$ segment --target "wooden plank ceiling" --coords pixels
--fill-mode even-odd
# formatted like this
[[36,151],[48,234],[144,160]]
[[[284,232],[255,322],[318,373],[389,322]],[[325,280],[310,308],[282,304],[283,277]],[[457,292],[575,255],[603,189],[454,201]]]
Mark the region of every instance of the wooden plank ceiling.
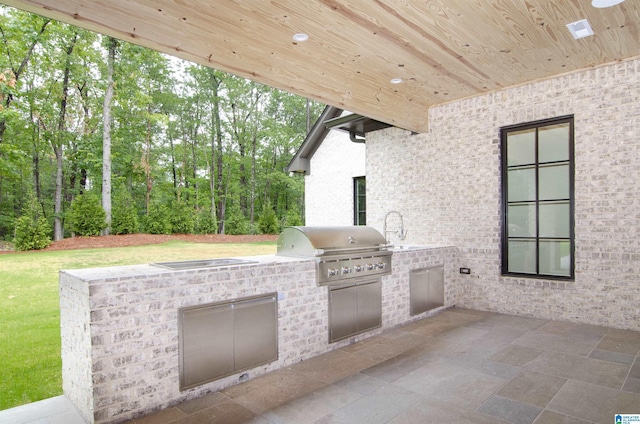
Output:
[[[592,7],[590,0],[232,0],[1,0],[6,4],[119,38],[244,77],[407,129],[419,132],[427,131],[427,111],[430,106],[538,79],[640,55],[640,0],[628,0],[616,6],[600,9]],[[595,36],[574,40],[565,25],[586,18],[594,30]],[[300,31],[309,34],[309,41],[299,43],[291,38]],[[402,84],[391,84],[393,78],[402,78]]]

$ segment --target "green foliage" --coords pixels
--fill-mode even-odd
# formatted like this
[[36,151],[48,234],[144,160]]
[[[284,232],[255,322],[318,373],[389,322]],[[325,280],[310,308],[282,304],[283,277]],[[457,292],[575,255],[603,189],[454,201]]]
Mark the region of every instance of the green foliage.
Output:
[[153,202],[149,208],[148,215],[143,218],[143,227],[144,231],[150,234],[172,234],[172,226],[169,208],[162,204]]
[[100,199],[94,193],[85,193],[76,197],[71,203],[69,210],[66,215],[66,222],[69,226],[70,230],[76,235],[83,236],[95,236],[100,235],[101,231],[107,228],[106,215],[100,203]]
[[275,212],[272,207],[270,202],[266,202],[264,206],[261,214],[258,221],[258,227],[261,233],[266,234],[275,234],[279,233],[279,227],[277,217]]
[[298,226],[303,225],[303,221],[297,204],[295,202],[287,211],[284,221],[284,226]]
[[43,217],[38,218],[35,222],[28,216],[22,216],[16,220],[14,245],[16,250],[20,251],[44,249],[51,244],[50,229],[47,220]]
[[23,210],[23,215],[19,217],[16,221],[14,236],[15,249],[21,251],[42,249],[47,247],[51,244],[50,229],[48,222],[41,214],[40,207],[33,191],[29,190],[27,194],[27,201]]
[[196,215],[195,228],[195,234],[215,234],[217,231],[217,223],[209,210],[205,209],[201,209]]
[[138,215],[132,195],[122,183],[118,189],[114,197],[112,212],[111,234],[136,234],[139,228],[138,219]]
[[[4,240],[8,241],[12,240],[14,236],[15,224],[15,217],[11,215],[0,212],[0,239],[4,238]],[[6,211],[10,213],[13,211]]]
[[226,210],[225,223],[225,233],[231,235],[250,234],[250,224],[247,218],[243,214],[237,202],[233,202]]
[[[308,122],[313,123],[323,109],[321,104],[210,68],[169,58],[163,54],[125,42],[119,42],[114,68],[115,89],[112,109],[111,158],[112,182],[125,181],[131,197],[125,201],[114,196],[111,234],[129,233],[145,226],[155,233],[182,232],[217,233],[216,220],[225,215],[225,233],[244,234],[262,231],[259,222],[262,205],[258,198],[269,197],[279,223],[296,223],[295,214],[289,211],[292,204],[301,202],[304,191],[302,178],[288,176],[283,170],[306,135]],[[67,200],[93,185],[97,188],[102,175],[102,120],[107,71],[105,58],[108,38],[79,28],[8,7],[0,6],[0,121],[7,125],[0,135],[0,239],[12,238],[26,187],[37,187],[45,216],[54,217],[55,190],[60,188],[65,199],[58,214],[68,208]],[[154,210],[137,225],[134,211],[146,209],[148,193],[158,202],[172,207],[167,211]],[[64,152],[61,185],[56,187],[57,162],[52,147]],[[181,206],[175,211],[172,202],[177,189],[190,211]],[[254,207],[257,212],[253,223],[249,218]],[[228,195],[227,211],[221,199]],[[215,214],[208,210],[215,199]],[[273,223],[262,222],[272,232]],[[25,63],[19,72],[15,64]]]
[[171,232],[175,234],[193,234],[195,227],[194,210],[185,201],[174,201],[171,210],[170,218],[171,224]]

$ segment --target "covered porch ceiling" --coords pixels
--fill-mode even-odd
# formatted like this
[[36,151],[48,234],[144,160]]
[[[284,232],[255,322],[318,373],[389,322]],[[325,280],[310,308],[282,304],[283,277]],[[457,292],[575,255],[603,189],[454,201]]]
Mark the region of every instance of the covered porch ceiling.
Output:
[[[0,0],[5,4],[125,40],[256,81],[415,132],[428,130],[427,111],[431,106],[531,81],[640,55],[640,0],[628,0],[609,8],[594,8],[588,0],[284,0]],[[575,40],[565,25],[587,18],[595,35]],[[310,38],[303,42],[292,39],[296,33],[305,33]]]

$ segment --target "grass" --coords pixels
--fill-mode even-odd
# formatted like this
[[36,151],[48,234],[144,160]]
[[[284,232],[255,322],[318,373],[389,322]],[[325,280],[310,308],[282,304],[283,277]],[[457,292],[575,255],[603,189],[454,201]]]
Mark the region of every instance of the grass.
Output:
[[8,254],[0,255],[0,410],[48,398],[62,394],[62,384],[60,351],[61,347],[59,317],[58,270],[69,269],[114,266],[166,261],[269,254],[275,253],[275,242],[249,243],[221,243],[217,244],[173,242],[163,244],[120,248],[111,248]]

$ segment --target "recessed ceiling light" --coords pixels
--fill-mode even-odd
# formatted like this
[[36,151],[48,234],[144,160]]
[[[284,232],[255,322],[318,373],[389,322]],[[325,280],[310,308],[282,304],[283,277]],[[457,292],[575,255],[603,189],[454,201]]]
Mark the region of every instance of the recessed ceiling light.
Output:
[[613,6],[621,3],[625,0],[592,0],[592,6],[596,8],[604,8]]
[[304,33],[297,33],[293,35],[293,40],[297,42],[304,42],[308,40],[309,38],[308,34]]
[[394,78],[390,80],[390,83],[393,84],[399,84],[403,82],[403,79],[401,78]]
[[582,19],[584,20],[577,21],[566,25],[569,30],[575,39],[578,39],[593,35],[594,33],[590,25],[586,19]]

